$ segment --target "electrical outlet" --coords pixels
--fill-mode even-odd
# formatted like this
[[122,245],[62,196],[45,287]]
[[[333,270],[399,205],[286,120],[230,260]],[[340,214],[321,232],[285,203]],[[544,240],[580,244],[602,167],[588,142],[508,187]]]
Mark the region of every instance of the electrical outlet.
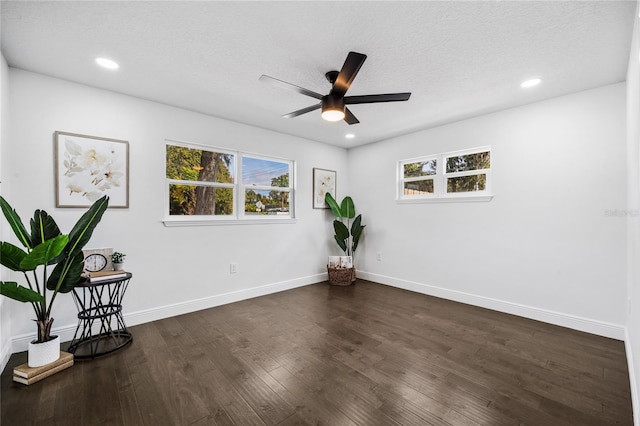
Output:
[[230,263],[230,273],[233,274],[237,273],[237,263]]
[[382,256],[381,252],[377,252],[376,257],[377,261],[382,261]]

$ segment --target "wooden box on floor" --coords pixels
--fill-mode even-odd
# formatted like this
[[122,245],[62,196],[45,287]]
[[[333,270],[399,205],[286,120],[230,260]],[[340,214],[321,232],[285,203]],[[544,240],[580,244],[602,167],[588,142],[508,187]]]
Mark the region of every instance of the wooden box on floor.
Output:
[[29,367],[27,363],[22,364],[14,368],[13,373],[13,381],[27,385],[29,385],[37,382],[56,373],[72,366],[74,362],[74,358],[73,354],[61,351],[59,359],[49,364],[38,367]]

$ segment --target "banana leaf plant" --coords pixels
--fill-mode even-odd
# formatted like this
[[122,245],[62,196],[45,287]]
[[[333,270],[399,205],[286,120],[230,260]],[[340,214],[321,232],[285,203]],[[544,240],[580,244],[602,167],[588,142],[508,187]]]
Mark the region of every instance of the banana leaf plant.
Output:
[[27,287],[20,285],[15,281],[0,282],[0,294],[20,302],[31,304],[36,315],[37,331],[37,343],[42,343],[52,339],[51,328],[53,321],[51,314],[52,307],[58,293],[69,293],[81,279],[84,263],[83,248],[90,238],[108,205],[109,198],[105,196],[95,202],[81,217],[68,234],[62,234],[53,218],[43,210],[36,210],[30,222],[30,233],[26,228],[17,213],[4,198],[0,196],[0,206],[5,217],[19,241],[25,249],[16,246],[4,241],[0,241],[0,264],[13,271],[22,272],[25,278]]
[[325,196],[325,200],[335,217],[333,224],[335,233],[334,238],[337,243],[347,256],[354,256],[362,233],[366,225],[361,224],[362,218],[361,214],[356,215],[355,207],[352,198],[348,196],[344,198],[339,205],[332,195],[327,192]]

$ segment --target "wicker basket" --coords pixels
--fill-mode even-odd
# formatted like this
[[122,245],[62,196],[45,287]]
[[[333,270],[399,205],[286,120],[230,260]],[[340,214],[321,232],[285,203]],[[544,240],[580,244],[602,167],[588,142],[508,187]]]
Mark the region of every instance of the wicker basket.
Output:
[[349,268],[334,268],[327,266],[327,269],[329,277],[329,282],[331,285],[346,286],[350,285],[356,280],[355,275],[355,267]]

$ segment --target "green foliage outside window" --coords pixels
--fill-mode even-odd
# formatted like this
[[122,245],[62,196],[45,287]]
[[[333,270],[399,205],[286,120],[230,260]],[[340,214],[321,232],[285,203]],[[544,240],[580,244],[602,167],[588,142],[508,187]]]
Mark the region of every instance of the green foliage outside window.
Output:
[[234,180],[230,170],[234,160],[234,155],[170,145],[166,146],[166,177],[170,179],[193,181],[194,185],[176,184],[171,184],[169,188],[170,195],[170,215],[230,215],[233,211],[233,190],[229,188],[224,188],[200,185],[194,183],[199,182],[233,183]]
[[409,163],[404,164],[404,177],[407,178],[435,175],[437,171],[437,160],[434,159],[432,160]]
[[429,198],[434,199],[448,197],[455,197],[461,199],[465,196],[486,196],[491,186],[491,147],[481,147],[462,151],[442,153],[425,157],[412,159],[399,162],[399,199],[416,200]]
[[[482,152],[446,158],[446,169],[447,173],[451,173],[486,169],[490,169],[490,152]],[[483,191],[486,187],[486,174],[475,174],[473,175],[456,177],[447,179],[447,193],[460,192],[466,192]]]
[[[236,184],[233,174],[236,159],[235,155],[173,145],[166,145],[166,175],[168,179],[178,180],[187,182],[174,182],[169,184],[169,215],[232,215],[234,203],[233,195],[235,190],[230,187],[213,186],[209,183],[226,184]],[[289,212],[289,172],[270,179],[270,185],[275,190],[267,190],[264,186],[260,189],[246,189],[244,213],[268,215],[283,212]]]

